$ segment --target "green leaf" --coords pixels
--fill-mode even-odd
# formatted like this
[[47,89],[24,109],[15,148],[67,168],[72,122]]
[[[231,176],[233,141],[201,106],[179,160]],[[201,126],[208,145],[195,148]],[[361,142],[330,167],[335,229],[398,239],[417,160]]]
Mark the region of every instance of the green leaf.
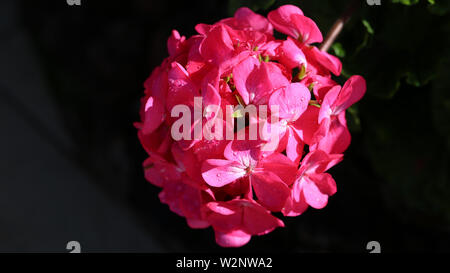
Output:
[[363,19],[362,22],[362,23],[365,27],[368,33],[372,35],[374,34],[374,31],[371,25],[367,20]]
[[393,3],[398,3],[409,6],[412,5],[414,5],[418,3],[420,1],[418,0],[392,0]]
[[341,58],[345,57],[346,53],[344,48],[343,47],[341,43],[337,42],[332,45],[332,50],[333,50],[335,55]]
[[437,15],[442,16],[446,14],[450,11],[450,1],[439,1],[437,2],[433,0],[434,3],[429,5],[428,8],[428,9],[432,14],[436,14]]

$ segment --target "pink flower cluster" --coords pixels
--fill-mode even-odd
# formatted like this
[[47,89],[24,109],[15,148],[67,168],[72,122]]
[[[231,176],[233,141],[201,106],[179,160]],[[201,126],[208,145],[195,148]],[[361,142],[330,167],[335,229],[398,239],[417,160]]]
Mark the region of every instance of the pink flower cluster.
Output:
[[[173,212],[186,218],[188,225],[193,228],[205,228],[210,226],[214,229],[217,243],[225,247],[238,247],[247,243],[253,235],[263,235],[285,224],[271,213],[280,212],[285,216],[299,216],[309,207],[320,209],[327,205],[328,197],[336,193],[336,183],[327,170],[343,160],[343,153],[350,144],[350,135],[346,123],[345,110],[363,97],[366,87],[365,80],[359,76],[351,76],[342,87],[331,78],[331,74],[338,76],[341,71],[341,64],[338,58],[320,50],[311,44],[322,42],[322,35],[315,23],[296,6],[285,5],[269,13],[267,18],[253,12],[247,8],[239,8],[233,18],[224,19],[212,25],[200,24],[195,27],[198,34],[187,39],[174,30],[167,43],[169,55],[153,72],[145,84],[145,95],[142,99],[141,122],[134,124],[138,129],[138,136],[149,157],[143,164],[146,180],[163,189],[159,195],[161,202],[167,204]],[[202,97],[204,106],[217,104],[221,107],[228,105],[275,105],[279,107],[278,122],[270,125],[278,128],[279,139],[276,149],[270,152],[261,150],[265,142],[261,139],[251,140],[212,140],[200,139],[175,141],[171,136],[171,126],[176,120],[171,114],[171,109],[179,104],[194,108],[194,97]],[[275,39],[273,35],[274,30],[288,36],[283,40]]]

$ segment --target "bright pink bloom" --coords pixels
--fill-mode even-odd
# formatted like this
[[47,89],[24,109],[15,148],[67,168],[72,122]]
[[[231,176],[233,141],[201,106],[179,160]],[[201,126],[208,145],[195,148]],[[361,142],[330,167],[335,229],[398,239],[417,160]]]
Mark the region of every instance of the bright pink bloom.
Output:
[[328,197],[332,195],[336,192],[336,184],[331,175],[324,172],[342,160],[342,155],[330,155],[317,149],[316,151],[309,153],[302,161],[297,178],[292,187],[291,195],[288,199],[282,211],[285,216],[296,216],[304,212],[308,206],[318,209],[325,207],[328,201]]
[[[297,6],[285,5],[269,13],[268,19],[246,8],[238,8],[233,18],[226,18],[214,24],[198,24],[195,28],[198,34],[188,38],[173,30],[167,41],[168,55],[144,83],[145,92],[141,99],[140,120],[134,124],[138,131],[138,138],[149,157],[143,163],[145,179],[161,189],[159,200],[169,206],[170,210],[185,218],[191,228],[213,227],[218,245],[225,247],[238,247],[248,243],[252,236],[266,234],[285,224],[271,213],[280,211],[286,216],[298,216],[310,206],[319,210],[327,205],[329,197],[336,192],[336,183],[327,170],[341,161],[351,139],[346,123],[345,110],[363,97],[366,88],[364,78],[354,75],[341,88],[331,76],[341,74],[342,64],[338,58],[320,50],[312,44],[322,42],[322,35],[314,21],[304,15]],[[172,130],[180,120],[171,113],[177,105],[189,110],[185,117],[191,123],[183,124],[188,139],[173,138]],[[245,128],[238,132],[219,113],[225,113],[229,106],[233,107],[232,118],[244,117]],[[262,108],[267,107],[268,113],[245,119],[245,111],[237,110],[236,106]],[[224,132],[211,140],[203,137],[210,121]],[[267,133],[258,133],[255,141],[248,138],[253,124]],[[275,39],[274,30],[286,34],[287,38]],[[210,105],[222,111],[202,113]],[[245,132],[245,140],[236,140],[239,132]],[[230,128],[234,139],[228,139],[225,130]],[[272,144],[265,128],[276,138]],[[271,143],[273,149],[266,149]]]
[[346,124],[345,110],[362,98],[366,90],[366,81],[360,76],[353,76],[347,80],[347,81],[342,88],[338,85],[334,87],[326,94],[322,104],[318,118],[318,120],[320,127],[316,133],[313,142],[315,142],[311,147],[312,150],[317,149],[336,154],[343,153],[348,147],[351,141],[351,137]]
[[[224,154],[225,159],[209,159],[204,162],[202,168],[202,175],[207,184],[213,187],[222,187],[235,181],[241,178],[245,178],[249,179],[250,184],[258,198],[258,202],[271,211],[280,211],[284,204],[289,194],[288,185],[292,184],[297,167],[292,162],[283,155],[278,153],[266,156],[260,149],[261,142],[248,140],[236,140],[229,143],[225,149]],[[252,194],[250,192],[250,199]]]

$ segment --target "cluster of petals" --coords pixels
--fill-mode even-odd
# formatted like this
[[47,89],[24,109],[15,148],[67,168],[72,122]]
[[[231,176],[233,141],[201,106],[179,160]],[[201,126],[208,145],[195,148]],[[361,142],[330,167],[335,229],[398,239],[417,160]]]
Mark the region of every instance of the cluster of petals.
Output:
[[[187,39],[174,30],[167,42],[169,55],[145,82],[145,93],[141,101],[140,122],[135,123],[140,141],[149,156],[143,164],[146,180],[162,189],[159,196],[162,203],[167,204],[172,211],[186,219],[188,225],[193,228],[213,227],[218,245],[226,247],[238,247],[247,244],[252,236],[266,234],[278,227],[284,227],[283,221],[273,215],[298,216],[309,207],[320,209],[327,205],[328,197],[337,192],[335,180],[327,171],[343,159],[343,154],[350,144],[351,138],[346,121],[345,111],[364,96],[366,87],[365,80],[360,76],[352,76],[341,86],[332,79],[332,75],[339,76],[341,72],[341,63],[338,58],[320,50],[312,44],[323,42],[322,34],[313,20],[305,16],[297,6],[286,5],[270,12],[266,18],[246,8],[239,8],[233,17],[222,20],[212,25],[200,24],[194,27],[198,34]],[[279,107],[277,122],[271,124],[279,134],[276,150],[268,151],[261,149],[267,140],[261,139],[252,140],[200,139],[175,141],[171,136],[171,127],[176,120],[171,114],[171,109],[179,104],[194,108],[194,97],[203,97],[203,107],[214,105],[222,107],[229,105],[275,105]]]

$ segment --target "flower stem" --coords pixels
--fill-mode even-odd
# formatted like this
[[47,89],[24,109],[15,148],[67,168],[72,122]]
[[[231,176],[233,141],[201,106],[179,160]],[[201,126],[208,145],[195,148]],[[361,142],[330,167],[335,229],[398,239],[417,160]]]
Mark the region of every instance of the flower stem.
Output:
[[355,11],[359,6],[360,2],[359,0],[351,0],[351,1],[344,12],[335,22],[328,33],[324,41],[320,47],[321,52],[322,51],[328,51],[331,46],[342,30],[344,25],[350,18]]

